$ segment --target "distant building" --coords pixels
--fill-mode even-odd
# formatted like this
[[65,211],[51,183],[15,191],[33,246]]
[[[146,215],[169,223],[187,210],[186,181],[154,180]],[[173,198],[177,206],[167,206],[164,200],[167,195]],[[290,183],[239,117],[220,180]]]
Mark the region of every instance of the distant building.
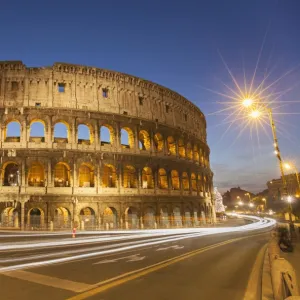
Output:
[[[273,180],[267,182],[268,192],[268,200],[273,202],[277,202],[281,201],[284,194],[282,181],[282,177],[278,179],[271,179]],[[285,177],[287,185],[287,194],[298,198],[300,196],[300,192],[298,186],[297,179],[295,174],[296,173],[292,174],[285,175]]]
[[234,206],[238,204],[239,201],[242,201],[244,203],[249,203],[250,199],[252,199],[254,196],[255,195],[251,193],[246,190],[244,190],[239,187],[234,187],[236,188],[232,188],[223,195],[223,201],[224,205],[230,207],[228,208],[233,208]]

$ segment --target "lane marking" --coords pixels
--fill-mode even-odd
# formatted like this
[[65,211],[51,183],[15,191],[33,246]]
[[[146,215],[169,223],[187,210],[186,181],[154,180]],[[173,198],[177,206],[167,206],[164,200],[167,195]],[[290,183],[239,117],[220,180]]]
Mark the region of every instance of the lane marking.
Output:
[[260,250],[257,255],[249,277],[247,286],[245,294],[243,298],[243,300],[256,300],[261,298],[261,290],[260,290],[262,279],[262,269],[264,258],[264,257],[266,250],[268,244],[266,243]]
[[140,269],[125,273],[110,279],[94,284],[94,288],[86,291],[81,294],[65,299],[67,300],[83,300],[117,286],[127,282],[138,278],[166,267],[199,254],[218,247],[235,242],[241,240],[254,236],[260,235],[259,233],[254,235],[246,236],[229,240],[215,244],[180,255],[160,262]]
[[83,292],[93,287],[94,286],[89,284],[78,282],[76,282],[68,280],[58,278],[25,271],[17,270],[19,271],[13,271],[0,274],[8,277],[20,279],[22,280],[40,284],[43,285],[52,287],[71,291],[76,292],[78,293]]
[[162,251],[170,249],[176,249],[174,250],[179,249],[183,249],[184,248],[183,244],[182,246],[176,245],[172,246],[171,246],[163,248],[159,248],[155,251]]
[[[125,262],[130,262],[142,260],[146,257],[145,256],[141,257],[139,255],[141,254],[134,254],[129,256],[123,257],[112,259],[107,259],[99,261],[95,263],[92,264],[94,265],[101,264],[112,263],[116,262],[120,260],[124,260],[126,259],[127,261]],[[127,260],[128,258],[129,260]]]

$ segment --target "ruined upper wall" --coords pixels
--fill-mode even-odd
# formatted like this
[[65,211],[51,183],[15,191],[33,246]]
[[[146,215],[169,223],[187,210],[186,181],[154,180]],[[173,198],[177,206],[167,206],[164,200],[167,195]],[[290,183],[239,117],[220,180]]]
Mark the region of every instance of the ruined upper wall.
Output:
[[134,117],[150,120],[186,130],[202,140],[206,140],[206,122],[203,114],[198,107],[177,93],[159,85],[143,79],[122,73],[91,67],[61,63],[56,63],[51,67],[27,67],[20,61],[1,61],[0,66],[0,107],[32,107],[65,108],[105,112],[116,114],[123,114]]

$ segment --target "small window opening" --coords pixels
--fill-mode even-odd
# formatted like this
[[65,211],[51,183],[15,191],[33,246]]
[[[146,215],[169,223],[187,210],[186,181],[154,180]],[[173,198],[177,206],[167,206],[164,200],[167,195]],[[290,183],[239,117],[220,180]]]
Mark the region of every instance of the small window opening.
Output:
[[169,113],[170,109],[169,105],[166,105],[166,113]]
[[139,97],[139,105],[141,105],[141,107],[144,103],[144,98],[143,97]]
[[102,91],[102,95],[104,98],[108,98],[108,89],[107,88],[103,88]]
[[184,120],[187,121],[187,114],[184,114]]
[[18,89],[18,85],[20,84],[16,81],[12,81],[11,84],[11,90],[13,91],[17,91]]
[[38,108],[42,107],[41,106],[41,103],[35,103],[35,107]]
[[63,83],[58,83],[58,90],[60,93],[64,93],[65,91],[65,84]]
[[127,111],[123,111],[123,115],[128,115],[128,112]]

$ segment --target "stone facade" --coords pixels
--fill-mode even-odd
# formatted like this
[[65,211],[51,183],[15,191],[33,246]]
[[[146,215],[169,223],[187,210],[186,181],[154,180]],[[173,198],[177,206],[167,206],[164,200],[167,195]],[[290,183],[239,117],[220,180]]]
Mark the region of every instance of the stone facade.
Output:
[[[1,226],[25,228],[70,228],[75,224],[84,228],[142,228],[178,226],[192,226],[211,220],[214,214],[211,197],[213,176],[209,164],[209,148],[206,142],[206,123],[204,115],[196,106],[180,95],[168,89],[148,81],[132,76],[120,73],[96,68],[62,63],[56,63],[51,67],[27,67],[20,61],[0,61],[0,112],[1,116],[0,139],[1,150],[0,157],[1,168],[0,199]],[[42,124],[44,131],[44,136],[33,136],[32,127],[35,123]],[[89,133],[87,138],[78,137],[78,129],[81,125]],[[57,125],[65,128],[65,135],[57,136]],[[11,136],[9,127],[13,124],[20,132]],[[127,143],[121,142],[121,135],[127,136]]]

